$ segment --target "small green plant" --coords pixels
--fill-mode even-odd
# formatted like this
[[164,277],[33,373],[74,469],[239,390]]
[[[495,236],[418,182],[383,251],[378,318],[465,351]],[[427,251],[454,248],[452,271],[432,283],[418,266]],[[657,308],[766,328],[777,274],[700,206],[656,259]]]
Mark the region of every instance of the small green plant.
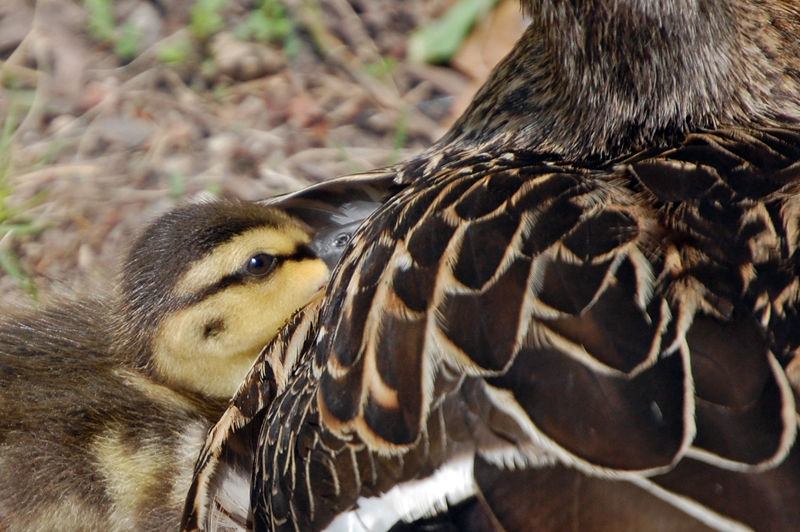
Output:
[[[24,218],[20,209],[9,207],[6,199],[13,193],[13,188],[8,180],[11,164],[11,151],[14,133],[19,124],[18,115],[20,104],[13,91],[12,96],[9,100],[9,108],[0,135],[0,234],[5,235],[10,233],[14,235],[29,234],[37,234],[45,227],[41,224],[35,224]],[[13,277],[21,288],[36,301],[38,292],[30,274],[16,255],[10,250],[0,250],[0,267]]]
[[10,153],[11,141],[13,133],[18,124],[16,122],[16,102],[12,99],[10,102],[8,113],[5,118],[2,131],[0,134],[0,184],[5,181],[11,161]]
[[396,66],[396,60],[391,57],[382,57],[380,60],[370,63],[365,64],[365,69],[367,73],[374,77],[379,79],[391,75]]
[[136,57],[138,51],[141,38],[140,29],[130,21],[123,24],[120,28],[114,47],[114,52],[117,57],[123,61],[129,61]]
[[407,48],[409,59],[414,62],[445,63],[456,53],[472,28],[475,22],[488,13],[499,0],[458,0],[445,12],[443,16],[432,23],[415,31],[410,37]]
[[113,13],[113,6],[111,0],[84,0],[84,4],[88,17],[87,24],[90,35],[97,41],[112,46],[115,54],[119,59],[125,62],[132,60],[138,52],[140,40],[140,30],[131,22],[127,22],[118,28]]
[[46,166],[58,157],[61,152],[62,147],[62,143],[61,139],[57,138],[52,141],[41,155],[37,157],[34,163],[34,168]]
[[205,190],[215,197],[217,198],[221,197],[222,191],[222,187],[220,183],[213,182],[209,183],[205,186]]
[[160,46],[157,51],[157,57],[159,61],[169,64],[180,64],[186,62],[193,52],[193,48],[191,42],[186,38],[180,38],[164,44]]
[[279,0],[260,0],[257,4],[257,9],[250,13],[249,17],[236,29],[235,34],[238,38],[245,40],[255,40],[267,44],[285,44],[294,31],[294,24],[287,14],[287,10]]
[[202,41],[206,41],[224,28],[224,20],[222,16],[222,11],[226,5],[226,0],[197,0],[191,10],[190,31],[194,37]]
[[169,179],[169,183],[170,195],[174,198],[181,198],[186,192],[186,180],[184,175],[180,171],[175,171],[170,174]]
[[88,19],[87,23],[89,31],[93,38],[100,42],[113,42],[116,31],[116,23],[114,18],[111,0],[84,0],[84,7],[87,9]]
[[0,250],[0,267],[17,282],[21,289],[35,301],[38,301],[38,290],[30,274],[16,253],[10,250]]

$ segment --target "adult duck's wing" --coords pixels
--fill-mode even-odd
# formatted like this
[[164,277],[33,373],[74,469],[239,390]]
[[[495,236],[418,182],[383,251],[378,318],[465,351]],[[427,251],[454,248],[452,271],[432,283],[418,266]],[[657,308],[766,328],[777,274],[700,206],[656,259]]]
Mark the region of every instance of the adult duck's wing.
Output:
[[[355,237],[331,283],[311,341],[289,369],[292,374],[263,418],[256,457],[252,502],[256,530],[314,530],[359,524],[372,531],[388,528],[390,509],[371,514],[381,493],[399,497],[393,515],[409,522],[477,494],[486,521],[508,530],[583,530],[658,529],[659,522],[674,523],[673,530],[800,530],[800,465],[794,444],[798,418],[790,385],[800,333],[797,314],[798,276],[797,258],[800,133],[788,130],[696,133],[674,148],[645,153],[598,168],[565,166],[522,153],[479,153],[432,159],[406,169],[418,178],[371,217]],[[432,493],[413,480],[428,477],[445,479]]]
[[350,175],[330,180],[290,193],[265,200],[265,204],[276,206],[301,219],[314,229],[325,230],[362,221],[378,208],[408,185],[399,166]]
[[794,356],[800,339],[797,311],[798,269],[800,133],[790,130],[720,131],[691,136],[675,148],[645,153],[598,168],[565,166],[523,153],[442,155],[407,165],[393,180],[406,186],[369,218],[347,250],[325,297],[300,312],[260,359],[210,438],[200,461],[184,519],[185,530],[386,530],[399,518],[396,530],[753,530],[786,531],[800,529],[800,457],[794,444],[797,420],[789,381],[800,383]]

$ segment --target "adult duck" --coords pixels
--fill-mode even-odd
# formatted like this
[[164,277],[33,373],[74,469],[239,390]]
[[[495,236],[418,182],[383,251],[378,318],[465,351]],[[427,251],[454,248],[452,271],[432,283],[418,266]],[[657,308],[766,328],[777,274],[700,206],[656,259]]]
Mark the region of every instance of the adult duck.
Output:
[[800,11],[795,3],[781,0],[524,0],[532,24],[447,135],[423,155],[374,175],[344,177],[277,201],[303,218],[321,201],[333,209],[372,186],[384,204],[359,228],[334,273],[324,299],[306,308],[272,343],[207,441],[186,506],[183,530],[295,531],[416,529],[538,531],[800,531],[800,451],[796,442],[800,328],[798,317],[800,213]]

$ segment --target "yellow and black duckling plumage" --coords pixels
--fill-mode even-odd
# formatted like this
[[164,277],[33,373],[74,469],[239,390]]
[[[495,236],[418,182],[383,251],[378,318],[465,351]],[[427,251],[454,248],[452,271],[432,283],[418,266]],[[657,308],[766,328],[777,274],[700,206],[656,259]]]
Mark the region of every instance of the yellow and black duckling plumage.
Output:
[[175,387],[226,400],[231,397],[258,354],[290,316],[324,285],[329,274],[328,267],[311,248],[313,234],[307,226],[277,210],[250,203],[212,202],[173,211],[146,230],[132,251],[123,269],[119,332],[122,345],[120,351],[139,354],[138,364],[145,367],[157,378]]
[[[800,370],[800,7],[785,0],[524,0],[532,25],[445,138],[422,156],[384,171],[327,182],[276,202],[302,218],[307,205],[325,197],[332,209],[358,189],[383,190],[383,204],[357,231],[332,276],[325,295],[294,318],[263,355],[206,442],[186,506],[183,530],[330,531],[426,530],[708,532],[789,532],[800,530],[800,445],[797,440]],[[237,501],[223,488],[238,483],[250,491]]]
[[262,348],[296,310],[306,303],[328,281],[329,268],[311,249],[313,234],[308,226],[276,209],[248,203],[220,201],[183,206],[161,217],[140,235],[123,265],[119,293],[112,296],[76,296],[75,300],[0,321],[0,531],[133,531],[176,530],[196,458],[209,427],[219,416]]

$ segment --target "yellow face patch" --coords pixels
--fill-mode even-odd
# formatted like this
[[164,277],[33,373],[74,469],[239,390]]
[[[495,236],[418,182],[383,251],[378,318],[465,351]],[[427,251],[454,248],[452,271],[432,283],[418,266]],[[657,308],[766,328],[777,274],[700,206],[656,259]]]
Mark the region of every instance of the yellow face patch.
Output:
[[[232,285],[193,305],[164,318],[156,333],[153,354],[156,370],[168,383],[212,397],[226,399],[233,395],[263,347],[273,338],[291,315],[304,305],[328,280],[329,270],[321,259],[307,259],[299,261],[283,261],[264,281]],[[251,255],[253,249],[248,238],[245,254],[230,248],[220,253],[215,252],[203,266],[235,263],[230,257],[242,258],[242,262]],[[191,286],[202,290],[206,285],[198,281],[204,278],[198,273],[180,287],[184,290]],[[239,240],[230,242],[234,247]],[[258,250],[266,250],[262,245]],[[212,282],[218,281],[218,275]]]

